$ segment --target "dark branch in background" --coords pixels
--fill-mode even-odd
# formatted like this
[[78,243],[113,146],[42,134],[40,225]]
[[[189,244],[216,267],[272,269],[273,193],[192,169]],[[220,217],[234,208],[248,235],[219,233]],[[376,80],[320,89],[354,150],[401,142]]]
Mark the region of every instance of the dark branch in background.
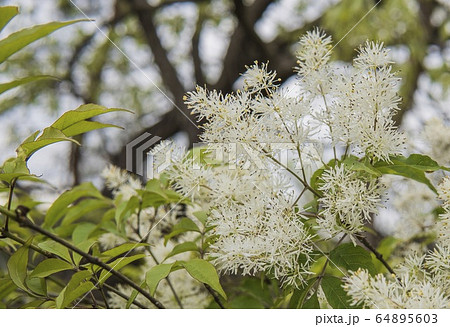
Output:
[[[158,37],[154,20],[154,15],[158,8],[150,6],[145,0],[135,0],[127,2],[123,0],[117,0],[117,3],[123,3],[122,7],[127,5],[132,15],[136,16],[141,26],[147,42],[152,52],[155,63],[160,71],[164,86],[164,91],[170,91],[175,107],[161,117],[158,123],[135,134],[129,138],[133,139],[145,132],[160,136],[164,140],[179,132],[187,132],[191,144],[199,141],[199,130],[178,110],[180,109],[189,117],[190,113],[183,102],[183,96],[187,91],[180,81],[176,69],[168,58],[167,53]],[[259,0],[246,9],[248,16],[246,20],[246,27],[240,23],[231,38],[229,47],[225,56],[223,70],[216,84],[210,87],[229,93],[234,82],[246,65],[251,64],[255,59],[265,61],[269,59],[261,55],[261,45],[255,45],[255,31],[250,38],[245,31],[253,28],[253,26],[273,0]],[[198,46],[203,21],[199,21],[192,41],[192,58],[195,70],[196,84],[204,85],[205,81],[202,70]],[[125,167],[125,151],[123,150],[110,158],[113,163],[121,167]],[[164,6],[181,1],[166,1],[159,6]],[[294,62],[291,57],[292,65],[288,65],[290,72]],[[280,56],[280,61],[286,57]],[[204,1],[193,1],[199,3]]]
[[210,88],[220,90],[224,93],[231,92],[231,88],[235,80],[244,69],[245,65],[251,64],[255,59],[263,62],[271,59],[269,58],[265,58],[255,47],[255,40],[245,32],[250,28],[254,30],[254,25],[259,19],[267,8],[274,0],[260,0],[254,2],[247,10],[248,16],[245,22],[247,29],[243,24],[242,20],[238,20],[238,24],[232,36],[231,37],[228,49],[223,61],[223,71],[216,84]]
[[[415,51],[411,47],[418,45],[411,44],[409,49],[411,54],[410,63],[410,70],[403,82],[404,83],[401,90],[403,95],[401,106],[401,110],[399,110],[393,118],[396,125],[400,126],[406,112],[411,109],[414,103],[414,96],[418,86],[418,80],[421,74],[425,71],[425,67],[423,65],[423,61],[426,54],[426,49],[419,49],[419,51]],[[438,4],[433,0],[418,0],[420,10],[418,12],[421,32],[424,34],[423,45],[426,46],[430,44],[438,44],[439,42],[438,27],[431,25],[431,16]]]
[[200,40],[200,34],[202,30],[203,26],[203,16],[200,11],[202,10],[199,7],[199,13],[194,34],[193,35],[191,45],[191,53],[194,70],[194,74],[195,78],[197,84],[202,86],[206,84],[205,77],[202,68],[202,64],[200,56],[199,46]]
[[[83,93],[75,82],[74,73],[76,71],[75,66],[77,65],[83,54],[92,43],[98,31],[96,28],[95,32],[84,37],[76,47],[70,59],[67,64],[66,74],[62,79],[68,83],[69,91],[76,97],[81,99],[84,104],[96,102],[96,92],[98,88],[89,87],[89,94],[83,94]],[[71,146],[69,164],[69,169],[72,174],[73,185],[78,185],[81,181],[80,165],[82,158],[82,149],[73,143]],[[113,29],[117,23],[118,23],[125,17],[124,13],[116,10],[116,12],[113,18],[105,22],[98,27],[101,29],[106,28]],[[91,86],[101,85],[101,76],[104,64],[102,67],[92,74],[89,74],[88,78],[89,78],[88,84]],[[80,143],[82,143],[83,135],[80,135],[74,138]],[[109,44],[109,40],[104,41]],[[104,62],[106,59],[106,54],[105,57]]]

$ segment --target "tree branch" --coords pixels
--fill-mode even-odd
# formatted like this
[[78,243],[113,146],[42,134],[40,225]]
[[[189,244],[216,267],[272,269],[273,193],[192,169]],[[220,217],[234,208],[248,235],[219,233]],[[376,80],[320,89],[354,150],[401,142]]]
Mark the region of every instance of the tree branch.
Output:
[[20,226],[26,227],[39,233],[53,240],[80,255],[88,262],[104,269],[116,277],[124,283],[129,285],[143,295],[157,307],[163,309],[164,307],[158,300],[153,297],[146,291],[127,277],[118,271],[115,270],[107,264],[103,262],[98,258],[91,255],[81,250],[58,236],[53,234],[32,222],[26,215],[28,209],[22,206],[17,207],[16,214],[0,206],[0,211],[3,215],[8,216],[13,220],[19,223]]

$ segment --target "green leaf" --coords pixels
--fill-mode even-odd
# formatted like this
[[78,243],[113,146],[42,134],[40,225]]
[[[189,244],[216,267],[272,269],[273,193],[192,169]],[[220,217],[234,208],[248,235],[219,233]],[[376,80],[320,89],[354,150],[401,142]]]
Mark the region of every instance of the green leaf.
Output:
[[7,263],[8,272],[11,279],[17,286],[23,290],[27,291],[28,289],[25,284],[25,280],[27,276],[27,269],[28,261],[29,247],[32,241],[31,237],[27,242],[12,255],[9,259]]
[[38,299],[27,303],[20,307],[20,309],[30,309],[37,308],[45,302],[48,300],[46,300]]
[[50,275],[61,271],[70,270],[74,268],[71,264],[65,261],[60,260],[60,259],[51,258],[43,261],[39,263],[30,275],[31,278],[38,277],[46,277]]
[[5,38],[0,41],[0,63],[4,62],[8,57],[17,52],[26,46],[39,39],[46,36],[59,29],[66,26],[79,22],[84,20],[71,20],[73,21],[61,22],[53,22],[45,24],[40,25],[36,25],[29,28],[23,29],[17,32],[11,34]]
[[374,176],[378,177],[382,175],[381,172],[374,168],[368,161],[360,162],[358,158],[354,156],[348,156],[343,162],[346,167],[351,170],[360,171],[364,171]]
[[[127,301],[126,308],[127,309],[129,309],[133,303],[133,302],[136,298],[139,293],[136,289],[133,289],[133,290],[130,296]],[[145,286],[145,282],[144,282],[139,286],[142,288],[146,287]]]
[[40,75],[36,76],[31,76],[18,79],[15,80],[10,82],[0,84],[0,94],[4,93],[5,92],[18,86],[19,86],[32,82],[49,79],[55,79],[57,78],[47,75]]
[[27,277],[26,280],[26,284],[29,290],[30,290],[35,294],[41,295],[42,296],[46,296],[47,294],[47,287],[46,280],[43,278],[37,278]]
[[124,253],[128,253],[135,249],[139,247],[145,246],[149,246],[149,244],[143,243],[125,243],[113,248],[108,250],[101,253],[101,257],[107,259],[116,257]]
[[52,144],[64,141],[69,141],[79,145],[79,143],[73,139],[69,138],[63,133],[59,130],[55,128],[51,127],[46,127],[43,131],[39,137],[39,131],[35,132],[22,143],[16,150],[19,157],[23,157],[28,160],[35,152],[51,144]]
[[340,279],[336,277],[330,276],[323,276],[321,282],[321,286],[326,298],[328,302],[333,308],[338,309],[347,309],[352,308],[350,304],[350,299],[342,287],[342,283]]
[[64,130],[64,134],[69,137],[75,136],[81,134],[86,133],[90,131],[106,128],[111,127],[122,129],[124,129],[121,127],[116,125],[110,124],[101,123],[96,121],[81,121],[68,127]]
[[[115,260],[108,265],[113,269],[117,271],[131,263],[137,260],[144,258],[147,255],[143,254],[139,254],[128,257],[122,257]],[[103,269],[100,275],[99,280],[100,285],[101,285],[112,275],[111,272],[104,270]]]
[[92,183],[84,183],[77,186],[70,190],[63,193],[52,205],[48,210],[44,220],[43,228],[52,228],[59,220],[68,210],[69,205],[83,197],[87,197],[99,199],[102,199],[103,197],[99,191],[95,187]]
[[413,154],[406,158],[402,156],[391,157],[391,162],[386,162],[382,161],[378,162],[373,166],[383,174],[392,174],[401,176],[409,178],[415,180],[424,184],[428,186],[433,192],[437,193],[436,189],[425,175],[425,172],[432,172],[441,169],[445,169],[445,167],[439,166],[437,162],[433,160],[428,156],[416,154]]
[[61,292],[56,299],[56,308],[64,308],[68,306],[72,302],[76,300],[77,298],[82,296],[95,288],[91,282],[84,280],[92,278],[92,274],[89,270],[84,270],[76,273],[72,275],[71,279],[65,288]]
[[117,226],[121,226],[122,222],[129,218],[129,216],[136,212],[140,205],[140,201],[138,197],[134,196],[133,196],[126,202],[121,202],[118,207],[116,211],[115,218],[116,224]]
[[206,222],[208,217],[206,212],[204,211],[196,211],[198,212],[194,212],[193,214],[202,224],[204,227],[206,224]]
[[160,281],[168,276],[176,263],[174,262],[175,263],[165,264],[160,264],[153,267],[146,273],[146,283],[149,288],[150,294],[153,296],[155,293]]
[[72,239],[74,244],[76,245],[88,239],[90,235],[97,227],[97,225],[90,223],[83,223],[77,226],[76,226],[72,234]]
[[138,192],[142,198],[142,208],[153,207],[158,207],[165,204],[171,203],[175,203],[181,201],[182,196],[173,190],[167,189],[162,188],[161,181],[154,179],[148,181],[144,190],[139,190]]
[[[81,122],[94,117],[100,115],[111,112],[122,111],[131,112],[128,110],[116,108],[106,108],[106,107],[94,104],[86,104],[82,105],[76,109],[65,112],[58,120],[54,122],[51,126],[63,132],[67,136],[72,136],[77,135],[83,133],[83,130],[91,130],[106,127],[108,127],[108,125],[97,123],[99,124],[86,124]],[[117,126],[111,125],[115,127]]]
[[180,220],[177,224],[173,226],[171,233],[165,236],[165,240],[166,242],[173,237],[185,232],[192,231],[201,233],[198,227],[190,218],[185,217],[181,219]]
[[293,309],[297,309],[302,308],[302,307],[309,292],[316,282],[318,278],[311,278],[305,283],[301,289],[295,289],[292,294],[290,301],[288,305],[288,308]]
[[340,245],[336,248],[330,252],[330,263],[339,266],[343,267],[348,270],[356,271],[360,268],[363,269],[367,269],[371,275],[376,275],[376,270],[372,260],[370,253],[359,246],[355,246],[351,243],[346,243]]
[[232,299],[229,303],[230,308],[233,309],[263,309],[265,308],[263,304],[252,296],[244,294],[241,294]]
[[392,160],[394,164],[400,164],[402,163],[409,166],[422,170],[426,172],[433,172],[438,170],[442,167],[435,161],[428,156],[427,155],[415,154],[411,154],[407,159],[403,156],[391,157],[391,161]]
[[68,208],[64,218],[61,223],[62,226],[69,225],[73,223],[79,219],[99,209],[107,208],[112,206],[111,201],[105,198],[99,199],[95,198],[93,199],[84,199],[75,204],[69,208]]
[[9,277],[4,277],[6,278],[0,278],[0,299],[5,299],[6,297],[17,289],[16,285],[14,283]]
[[54,254],[70,262],[71,260],[68,249],[64,246],[63,245],[52,240],[48,240],[38,244],[39,248]]
[[316,291],[315,293],[313,293],[309,299],[305,301],[302,307],[302,309],[320,309],[320,305],[318,299]]
[[14,158],[10,158],[6,160],[1,168],[1,170],[4,172],[0,174],[0,181],[3,181],[9,184],[11,184],[13,180],[18,178],[27,176],[31,176],[25,160],[24,158],[16,157]]
[[216,270],[213,265],[209,262],[202,259],[191,259],[193,260],[180,262],[180,263],[188,272],[192,277],[200,282],[208,285],[218,293],[225,299],[227,299],[226,295],[220,284],[218,275]]
[[199,249],[195,242],[186,242],[185,243],[177,244],[173,249],[166,257],[164,260],[168,259],[169,258],[178,254],[190,251],[199,251]]
[[[96,239],[87,239],[75,245],[80,249],[80,250],[86,253],[88,253],[91,247],[97,242]],[[80,262],[82,258],[82,256],[77,253],[74,252],[73,255],[73,261],[75,265],[79,265]]]
[[9,21],[19,13],[19,10],[17,6],[2,6],[4,7],[0,7],[0,32],[2,31],[5,26],[9,23]]

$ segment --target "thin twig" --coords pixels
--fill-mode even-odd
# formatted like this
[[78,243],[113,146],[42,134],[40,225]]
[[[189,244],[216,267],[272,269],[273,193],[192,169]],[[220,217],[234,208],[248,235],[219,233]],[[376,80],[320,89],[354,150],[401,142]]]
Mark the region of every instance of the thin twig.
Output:
[[357,236],[358,240],[368,249],[372,252],[375,256],[386,268],[392,275],[396,277],[397,281],[401,284],[401,280],[397,275],[395,272],[385,260],[383,257],[383,255],[376,250],[367,240],[367,239],[361,236]]
[[[115,288],[105,283],[103,286],[105,288],[109,291],[115,294],[116,294],[126,300],[129,300],[129,296],[126,295]],[[138,301],[137,300],[133,300],[132,303],[136,305],[138,307],[142,309],[147,309],[145,306]]]
[[[13,240],[14,241],[23,245],[25,245],[26,241],[18,236],[15,235],[11,233],[3,228],[0,228],[0,235],[4,238],[8,238]],[[30,243],[29,247],[33,250],[49,258],[58,258],[57,256],[38,247]]]
[[16,214],[0,206],[0,213],[5,215],[18,222],[22,226],[29,228],[61,244],[67,248],[80,255],[90,263],[98,266],[109,272],[116,277],[136,290],[143,295],[149,300],[158,308],[165,308],[161,303],[142,288],[126,276],[115,270],[110,266],[99,259],[81,250],[58,236],[51,233],[30,221],[24,212],[27,208],[20,206],[16,209]]
[[216,293],[208,284],[204,283],[205,288],[208,290],[208,291],[213,297],[215,301],[219,306],[221,309],[225,309],[225,308],[221,301],[219,297]]

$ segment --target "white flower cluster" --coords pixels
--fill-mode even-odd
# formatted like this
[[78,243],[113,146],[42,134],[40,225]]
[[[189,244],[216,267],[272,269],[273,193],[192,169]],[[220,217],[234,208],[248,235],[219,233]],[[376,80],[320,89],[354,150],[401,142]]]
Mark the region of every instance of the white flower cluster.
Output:
[[342,232],[348,234],[352,239],[352,235],[362,231],[365,223],[371,221],[371,215],[376,214],[381,197],[381,194],[384,189],[382,185],[377,181],[373,179],[364,178],[355,171],[348,170],[343,164],[326,170],[322,175],[323,184],[318,188],[323,192],[323,196],[319,201],[325,209],[319,214],[318,224],[322,231],[329,238],[333,237]]
[[438,241],[441,246],[450,249],[450,176],[446,176],[443,180],[438,187],[439,196],[444,201],[443,205],[444,213],[440,215],[437,225],[438,237]]
[[191,160],[185,160],[174,165],[168,172],[170,176],[184,176],[181,181],[175,180],[175,184],[185,196],[192,196],[197,203],[203,203],[203,210],[209,211],[208,224],[214,228],[210,231],[216,240],[209,250],[209,256],[220,271],[224,272],[254,275],[261,272],[269,273],[282,282],[289,285],[300,286],[308,272],[311,262],[309,254],[312,250],[310,238],[300,216],[296,214],[293,206],[292,193],[288,191],[288,183],[274,170],[262,170],[250,172],[238,166],[234,170],[225,165],[211,167],[202,165],[193,170]]
[[[442,282],[448,285],[448,280],[443,280],[439,277],[429,274],[424,268],[424,257],[420,258],[414,258],[410,261],[418,262],[422,266],[404,267],[405,268],[412,268],[416,273],[406,272],[399,274],[400,282],[394,278],[388,280],[382,273],[372,277],[366,270],[360,270],[353,272],[345,280],[344,288],[352,300],[352,305],[363,304],[365,308],[384,309],[435,309],[450,308],[449,294],[444,291]],[[446,277],[450,277],[447,272]]]
[[121,197],[125,201],[131,198],[132,196],[137,194],[135,190],[141,189],[142,185],[140,181],[133,177],[127,172],[122,170],[114,165],[110,165],[102,171],[101,176],[105,179],[105,183],[106,187],[110,189],[115,197]]
[[443,206],[445,213],[441,215],[438,224],[438,235],[434,249],[422,256],[416,254],[408,257],[405,261],[396,268],[400,282],[395,279],[389,280],[381,274],[370,276],[366,270],[359,270],[353,273],[346,279],[344,287],[354,304],[363,304],[367,307],[374,308],[389,308],[398,309],[402,308],[419,309],[431,309],[450,308],[450,234],[449,227],[450,213],[450,177],[446,176],[440,184],[438,189],[440,197],[444,202]]
[[[243,89],[227,95],[200,87],[186,95],[185,102],[199,120],[204,120],[202,140],[206,142],[206,152],[214,153],[218,145],[229,159],[201,164],[191,155],[175,160],[167,171],[178,190],[198,203],[202,203],[209,216],[208,223],[215,228],[213,232],[217,239],[211,248],[211,256],[221,271],[234,273],[253,274],[264,271],[272,274],[282,282],[296,286],[303,281],[309,265],[312,243],[297,206],[301,197],[316,192],[308,185],[310,173],[324,164],[318,135],[327,130],[333,147],[340,145],[347,146],[346,154],[366,155],[371,161],[388,160],[391,155],[399,154],[403,148],[403,136],[393,126],[392,116],[398,108],[397,79],[391,71],[386,49],[382,45],[368,42],[361,48],[353,66],[346,72],[339,72],[329,62],[331,51],[331,38],[315,29],[300,40],[300,48],[297,54],[301,93],[293,97],[279,87],[275,72],[270,71],[267,64],[259,65],[256,61],[243,75]],[[341,165],[324,172],[321,190],[325,196],[320,200],[319,226],[329,238],[343,232],[351,235],[361,231],[364,225],[377,210],[383,188],[378,180],[350,170]],[[294,200],[291,191],[295,188],[292,180],[287,184],[279,181],[281,166],[301,183],[298,198]],[[283,164],[279,159],[285,152],[275,145],[290,144],[297,165]],[[237,144],[233,152],[227,146],[232,144]]]
[[211,256],[219,269],[226,272],[254,275],[259,272],[268,272],[287,285],[300,286],[308,272],[310,264],[309,254],[312,250],[309,237],[306,233],[303,224],[289,202],[277,195],[271,197],[256,190],[250,195],[245,195],[236,203],[225,203],[217,205],[211,212],[210,224],[216,227],[212,232],[219,238],[212,247]]
[[304,91],[303,97],[312,100],[318,98],[322,99],[323,105],[320,111],[314,115],[316,119],[328,126],[331,140],[333,145],[340,144],[347,146],[357,154],[364,154],[376,160],[389,160],[390,155],[400,154],[404,148],[405,138],[394,126],[392,118],[397,110],[400,99],[397,93],[398,78],[392,73],[387,51],[381,43],[368,42],[360,48],[358,56],[354,60],[353,67],[347,67],[344,72],[340,72],[329,63],[331,38],[316,30],[307,34],[300,42],[300,49],[297,56],[299,65],[298,70],[301,77],[300,85]]

